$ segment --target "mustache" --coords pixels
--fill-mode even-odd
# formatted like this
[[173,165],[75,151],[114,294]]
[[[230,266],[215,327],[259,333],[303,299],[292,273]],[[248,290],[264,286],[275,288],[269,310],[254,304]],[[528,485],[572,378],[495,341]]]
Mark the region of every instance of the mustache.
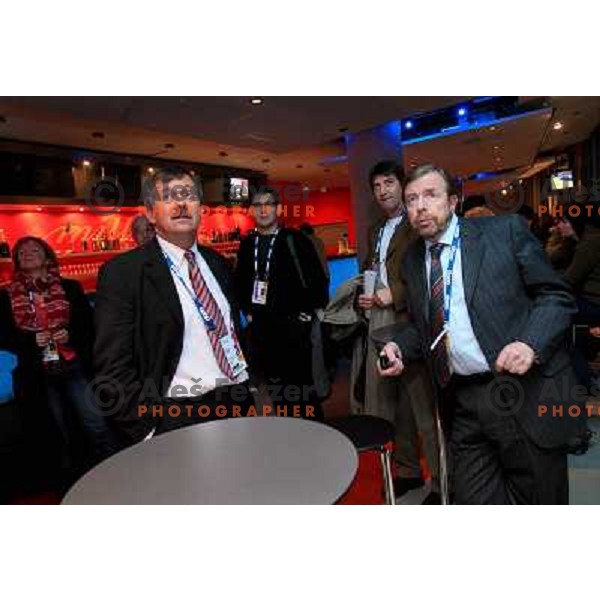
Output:
[[175,205],[170,208],[170,217],[174,219],[183,218],[193,218],[189,211],[186,204],[181,204],[179,205]]

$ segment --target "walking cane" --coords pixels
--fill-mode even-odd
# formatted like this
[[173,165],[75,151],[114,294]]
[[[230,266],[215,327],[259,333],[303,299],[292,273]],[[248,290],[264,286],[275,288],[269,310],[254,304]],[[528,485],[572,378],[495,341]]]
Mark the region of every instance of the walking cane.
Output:
[[435,416],[438,442],[439,462],[439,473],[441,500],[443,505],[446,505],[450,504],[449,497],[448,470],[446,448],[445,437],[442,428],[439,407],[439,399],[436,397],[435,404]]

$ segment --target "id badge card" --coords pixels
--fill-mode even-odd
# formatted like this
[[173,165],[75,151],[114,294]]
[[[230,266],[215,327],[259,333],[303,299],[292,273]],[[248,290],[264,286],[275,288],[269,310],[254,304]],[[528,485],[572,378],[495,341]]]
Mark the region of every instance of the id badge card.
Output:
[[52,342],[43,348],[42,355],[42,362],[48,364],[46,363],[51,363],[56,362],[60,360],[60,356],[57,347],[55,343]]
[[229,334],[219,339],[227,360],[234,376],[236,377],[247,368],[247,364],[241,351],[236,344],[231,334]]
[[266,281],[255,280],[254,283],[252,299],[253,304],[266,305],[267,301],[268,282]]

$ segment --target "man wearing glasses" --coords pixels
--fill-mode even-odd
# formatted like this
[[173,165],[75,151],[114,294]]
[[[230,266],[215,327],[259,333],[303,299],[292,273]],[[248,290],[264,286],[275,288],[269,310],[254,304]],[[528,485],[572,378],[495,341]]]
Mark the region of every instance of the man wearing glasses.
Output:
[[253,375],[257,375],[257,382],[265,386],[275,409],[274,414],[322,419],[322,410],[313,387],[311,334],[313,329],[316,309],[325,307],[328,299],[327,279],[311,241],[298,231],[283,227],[279,221],[278,210],[280,203],[277,191],[271,188],[262,188],[252,196],[251,211],[257,229],[242,241],[239,249],[236,272],[236,282],[241,306],[249,321],[249,352]]
[[200,219],[200,188],[190,171],[178,168],[160,169],[144,187],[143,196],[147,217],[156,230],[156,237],[144,245],[107,262],[100,271],[97,292],[95,362],[100,403],[110,415],[125,443],[134,443],[154,434],[212,419],[245,415],[252,402],[248,386],[247,363],[239,344],[239,310],[236,303],[232,276],[225,259],[215,252],[196,243]]

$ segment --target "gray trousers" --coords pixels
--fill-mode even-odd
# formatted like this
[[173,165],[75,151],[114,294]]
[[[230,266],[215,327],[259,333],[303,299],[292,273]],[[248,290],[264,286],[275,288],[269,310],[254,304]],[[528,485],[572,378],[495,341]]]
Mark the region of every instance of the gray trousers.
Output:
[[[432,473],[434,490],[438,491],[439,458],[433,407],[433,392],[431,379],[424,363],[410,363],[400,377],[390,378],[381,378],[377,371],[378,352],[375,346],[369,339],[366,362],[365,413],[387,419],[396,426],[395,452],[394,456],[399,476],[403,478],[419,477],[421,473],[419,461],[419,447],[421,446],[429,467]],[[386,326],[400,322],[400,315],[391,308],[372,307],[370,314],[369,333]]]

